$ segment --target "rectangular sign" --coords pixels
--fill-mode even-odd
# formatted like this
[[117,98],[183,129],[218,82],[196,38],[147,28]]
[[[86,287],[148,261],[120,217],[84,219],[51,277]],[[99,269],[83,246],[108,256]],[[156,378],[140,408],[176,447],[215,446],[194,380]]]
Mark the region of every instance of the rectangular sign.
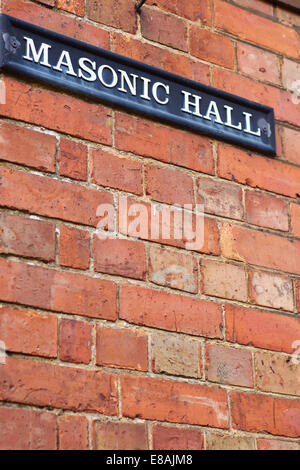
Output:
[[276,154],[274,115],[273,109],[179,76],[99,48],[2,14],[0,18],[0,70],[48,83],[102,102],[162,121],[209,136],[243,146],[252,150],[271,155]]

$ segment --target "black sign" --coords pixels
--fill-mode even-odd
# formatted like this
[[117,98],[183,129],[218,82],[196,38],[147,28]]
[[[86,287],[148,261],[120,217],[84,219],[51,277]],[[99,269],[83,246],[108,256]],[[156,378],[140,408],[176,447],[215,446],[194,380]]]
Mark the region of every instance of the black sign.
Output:
[[276,154],[275,141],[274,112],[272,108],[258,104],[199,83],[116,54],[55,33],[6,15],[0,15],[0,66],[1,70],[29,77],[79,93],[107,104],[113,105],[170,123],[182,128],[188,129],[271,155]]

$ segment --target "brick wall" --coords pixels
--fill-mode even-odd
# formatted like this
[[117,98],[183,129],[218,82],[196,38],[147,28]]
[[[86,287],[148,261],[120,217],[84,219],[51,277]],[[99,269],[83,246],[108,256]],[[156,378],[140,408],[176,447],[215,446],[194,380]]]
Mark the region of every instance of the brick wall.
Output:
[[[1,76],[2,103],[0,107],[0,206],[0,338],[7,353],[0,367],[0,449],[300,449],[300,317],[300,105],[296,96],[300,81],[299,16],[262,0],[148,0],[139,17],[134,11],[135,0],[0,0],[2,12],[275,108],[277,155],[274,159],[133,115],[14,76]],[[114,203],[116,210],[127,195],[130,203],[144,203],[146,216],[154,205],[205,203],[204,240],[202,250],[187,250],[186,241],[154,239],[148,232],[132,238],[120,223],[118,239],[100,239],[96,233],[98,205]]]

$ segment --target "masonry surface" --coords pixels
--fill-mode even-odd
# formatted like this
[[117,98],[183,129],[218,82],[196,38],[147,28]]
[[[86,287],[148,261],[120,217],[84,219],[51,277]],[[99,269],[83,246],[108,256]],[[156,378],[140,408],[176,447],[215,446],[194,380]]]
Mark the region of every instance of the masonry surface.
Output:
[[[1,12],[274,108],[276,123],[277,155],[271,158],[135,115],[7,74],[0,76],[0,342],[0,449],[300,449],[300,103],[299,16],[263,0],[148,0],[138,16],[134,0],[0,0]],[[151,208],[176,204],[205,204],[204,245],[199,251],[188,250],[185,241],[154,239],[150,234],[133,237],[120,225],[117,239],[96,237],[98,205],[113,204],[117,215],[121,198],[144,205],[147,214]]]

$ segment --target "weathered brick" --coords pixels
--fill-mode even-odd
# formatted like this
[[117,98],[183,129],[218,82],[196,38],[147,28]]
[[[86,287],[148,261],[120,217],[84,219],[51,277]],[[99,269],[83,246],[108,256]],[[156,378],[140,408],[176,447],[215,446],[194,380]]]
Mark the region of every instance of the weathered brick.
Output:
[[[223,255],[228,258],[246,262],[251,264],[284,271],[296,274],[300,274],[300,242],[268,233],[253,230],[245,227],[226,224],[221,224],[221,247]],[[277,253],[284,253],[284,257],[279,257]]]
[[159,373],[164,373],[174,375],[179,375],[198,378],[202,376],[201,357],[201,342],[186,336],[160,332],[152,334],[152,371]]
[[256,191],[246,190],[245,195],[246,221],[252,224],[277,230],[289,231],[288,205],[287,201],[274,196]]
[[296,299],[297,303],[297,312],[300,313],[300,280],[299,280],[297,281],[296,282],[296,295],[297,301]]
[[237,55],[238,65],[239,71],[254,78],[265,81],[280,85],[280,76],[279,61],[276,55],[258,48],[242,43],[237,43]]
[[233,0],[234,2],[240,6],[248,8],[264,13],[268,15],[273,16],[273,5],[268,3],[268,0],[267,1],[263,0]]
[[283,85],[286,89],[291,91],[292,92],[296,91],[296,98],[298,98],[298,96],[297,92],[299,88],[300,65],[299,63],[292,61],[288,59],[284,58],[283,60],[282,67],[282,79]]
[[0,259],[0,300],[42,308],[55,311],[80,315],[97,318],[103,318],[111,320],[116,319],[116,286],[113,282],[89,277],[84,275],[50,269],[17,262]]
[[255,450],[255,445],[254,438],[250,437],[235,435],[226,435],[218,433],[213,433],[209,432],[206,437],[207,441],[207,450],[217,451],[232,450]]
[[284,159],[295,164],[300,165],[300,132],[295,130],[284,127],[282,127],[283,142],[284,154]]
[[61,319],[60,322],[59,336],[60,340],[59,349],[59,354],[60,360],[67,362],[89,364],[91,359],[91,352],[92,340],[91,335],[92,331],[92,327],[89,323],[81,321],[65,319]]
[[120,113],[116,113],[116,147],[121,150],[128,151],[136,154],[189,168],[206,173],[214,174],[214,163],[211,144],[206,138],[179,130],[170,128],[131,116]]
[[255,14],[229,4],[219,0],[215,1],[215,24],[216,28],[221,29],[242,39],[250,41],[275,51],[297,58],[299,57],[298,36],[296,32],[292,29]]
[[119,197],[119,230],[123,235],[132,236],[161,243],[161,244],[168,245],[204,253],[217,255],[220,254],[218,225],[216,220],[206,217],[200,212],[196,214],[175,206],[167,206],[160,204],[151,204],[143,201],[139,201],[129,198]]
[[226,340],[232,342],[280,352],[293,353],[293,342],[300,338],[300,324],[299,319],[285,315],[281,315],[276,313],[271,313],[230,305],[226,305],[225,309],[226,315]]
[[114,51],[120,54],[139,61],[159,68],[200,82],[205,84],[209,84],[209,66],[196,60],[193,60],[186,56],[171,52],[169,50],[139,41],[130,37],[122,35],[118,33],[112,33],[112,47]]
[[257,352],[255,356],[256,383],[259,390],[276,393],[282,393],[290,395],[300,396],[300,366],[298,362],[294,363],[292,358],[273,353]]
[[292,93],[267,84],[260,83],[251,79],[224,69],[214,68],[213,71],[213,83],[214,87],[271,107],[274,108],[275,118],[280,121],[289,123],[296,126],[299,126],[300,111],[299,107],[295,105]]
[[161,43],[183,51],[188,51],[187,30],[187,26],[185,22],[177,17],[166,14],[157,10],[154,10],[146,7],[141,10],[141,30],[144,37],[153,41]]
[[135,7],[135,0],[99,0],[95,2],[94,0],[87,0],[87,14],[88,18],[94,21],[126,31],[131,33],[135,33],[137,28],[137,17]]
[[55,6],[55,0],[38,0],[40,4],[41,3],[49,6],[53,6],[51,7]]
[[[81,20],[77,20],[49,9],[47,9],[36,4],[29,3],[25,0],[2,0],[2,12],[21,19],[28,22],[33,23],[45,28],[56,32],[94,45],[105,49],[109,49],[109,32],[105,30],[86,23]],[[73,0],[63,0],[65,3]]]
[[300,19],[299,14],[291,10],[287,9],[283,7],[283,8],[278,5],[276,8],[276,15],[280,22],[292,27],[295,26],[299,27],[300,25]]
[[194,206],[194,197],[193,180],[191,176],[181,171],[163,167],[148,165],[145,168],[145,181],[146,195],[151,199],[169,204],[178,204],[182,206],[185,204],[190,204]]
[[144,371],[148,371],[148,339],[147,334],[145,334],[140,331],[133,330],[102,327],[97,327],[96,350],[96,363],[100,365]]
[[57,318],[46,314],[38,314],[35,312],[3,306],[0,306],[0,340],[4,342],[6,350],[19,353],[49,357],[57,357]]
[[59,228],[58,251],[59,249],[59,261],[60,265],[65,266],[82,269],[86,269],[89,267],[90,243],[90,236],[88,231],[83,230],[61,224]]
[[32,214],[37,214],[93,226],[96,226],[99,219],[96,214],[99,204],[114,204],[113,196],[107,192],[81,186],[80,184],[66,182],[46,177],[14,170],[9,168],[0,167],[0,178],[1,182],[0,191],[0,205],[28,212]]
[[220,306],[208,301],[195,299],[190,297],[162,292],[135,286],[121,286],[120,303],[120,318],[132,323],[154,327],[172,331],[182,332],[195,335],[217,338],[222,338],[222,312]]
[[240,187],[226,182],[205,177],[202,177],[197,180],[197,204],[204,204],[204,212],[240,220],[243,219],[242,191]]
[[218,176],[254,187],[258,187],[265,190],[296,198],[300,192],[299,186],[300,176],[300,168],[278,161],[260,155],[250,154],[239,149],[226,145],[219,145]]
[[27,166],[36,168],[43,171],[55,172],[56,140],[55,136],[50,135],[27,128],[17,126],[13,124],[5,122],[0,122],[1,153],[1,160],[3,160]]
[[113,238],[107,238],[106,240],[100,239],[95,234],[93,242],[93,247],[94,269],[97,272],[103,272],[109,274],[122,276],[137,279],[145,279],[146,273],[146,260],[145,247],[143,243],[130,240]]
[[300,205],[292,204],[291,205],[291,222],[292,230],[293,234],[297,237],[300,237]]
[[59,450],[89,450],[88,435],[88,422],[87,418],[83,416],[67,415],[63,415],[59,417]]
[[232,40],[227,37],[199,27],[196,25],[190,27],[190,51],[191,55],[206,61],[225,67],[232,69],[234,68],[235,58],[235,52]]
[[184,2],[180,0],[175,0],[171,2],[168,0],[148,0],[147,4],[157,6],[165,11],[173,13],[179,16],[184,17],[193,21],[197,21],[199,20],[204,24],[211,25],[211,5],[210,0],[201,0],[201,2]]
[[142,177],[142,164],[136,160],[132,159],[113,153],[104,151],[101,149],[90,149],[91,163],[91,181],[96,184],[113,188],[137,194],[143,194]]
[[60,139],[60,153],[58,159],[58,166],[60,175],[69,177],[73,179],[79,180],[86,181],[87,177],[87,147],[80,143],[65,139]]
[[89,103],[74,97],[45,89],[35,87],[30,84],[15,81],[11,79],[6,78],[2,80],[6,89],[6,103],[1,105],[0,115],[28,122],[61,132],[102,144],[111,145],[112,142],[111,129],[112,122],[110,109],[99,104]]
[[152,428],[153,450],[203,450],[204,442],[203,434],[202,430],[194,428],[177,427],[171,426],[166,426],[155,424]]
[[276,429],[275,434],[290,437],[294,437],[299,438],[300,432],[300,400],[282,399],[275,399],[275,417]]
[[182,382],[169,381],[153,378],[128,375],[121,378],[122,397],[123,395],[122,405],[123,415],[132,418],[138,417],[144,419],[202,425],[223,428],[228,428],[228,418],[227,399],[225,390],[205,386],[201,385]]
[[82,17],[84,16],[84,0],[57,0],[57,8],[61,9]]
[[28,409],[0,407],[0,420],[1,424],[0,431],[0,449],[5,451],[10,450],[56,450],[57,430],[56,415],[53,413]]
[[204,259],[201,262],[201,291],[205,294],[234,300],[238,300],[246,302],[248,298],[247,293],[247,280],[244,267],[212,260]]
[[250,287],[249,291],[251,300],[254,304],[290,311],[294,311],[294,303],[293,284],[292,279],[286,276],[278,275],[273,273],[254,270],[249,270],[249,281]]
[[283,440],[273,439],[257,439],[257,446],[258,450],[300,450],[300,444],[296,442]]
[[189,254],[169,250],[165,248],[150,246],[149,251],[148,265],[149,277],[150,282],[167,287],[175,288],[181,290],[193,293],[198,292],[198,276],[197,259]]
[[46,261],[54,261],[55,257],[55,228],[54,224],[43,221],[30,218],[21,217],[17,215],[2,212],[0,215],[0,253],[11,254],[32,258],[36,258]]
[[65,367],[54,364],[7,357],[6,364],[0,367],[1,400],[13,402],[66,409],[74,411],[93,412],[109,415],[117,415],[118,411],[118,401],[117,378],[115,375],[99,371],[86,370],[75,367]]
[[103,421],[97,420],[93,422],[93,449],[98,450],[148,450],[148,441],[146,424],[142,423],[136,423],[113,421]]
[[224,346],[219,344],[208,344],[205,349],[206,373],[206,377],[209,381],[240,386],[253,387],[252,355],[248,350]]

